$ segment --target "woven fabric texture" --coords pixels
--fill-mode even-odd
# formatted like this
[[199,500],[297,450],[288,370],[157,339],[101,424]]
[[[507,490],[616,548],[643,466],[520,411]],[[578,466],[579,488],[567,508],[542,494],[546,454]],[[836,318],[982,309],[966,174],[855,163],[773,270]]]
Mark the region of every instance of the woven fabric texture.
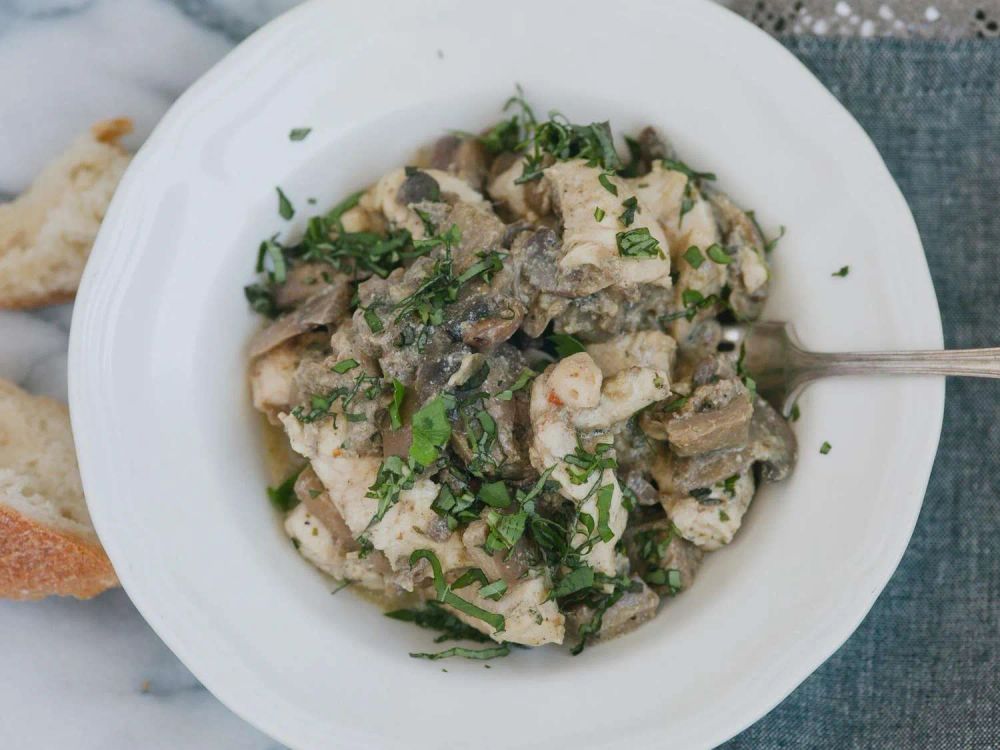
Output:
[[[786,748],[932,748],[961,750],[1000,749],[1000,381],[952,379],[948,382],[943,434],[920,519],[900,567],[860,628],[834,656],[766,717],[723,746],[727,750]],[[906,197],[920,229],[943,318],[946,346],[954,348],[1000,346],[1000,102],[1000,42],[982,39],[951,42],[786,37],[781,41],[820,78],[870,134]]]

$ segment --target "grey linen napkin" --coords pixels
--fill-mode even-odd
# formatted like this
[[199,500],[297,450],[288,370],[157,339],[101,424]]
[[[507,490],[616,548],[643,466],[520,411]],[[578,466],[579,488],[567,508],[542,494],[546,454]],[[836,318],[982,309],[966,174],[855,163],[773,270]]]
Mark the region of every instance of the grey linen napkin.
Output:
[[[769,715],[723,746],[727,750],[786,748],[962,748],[1000,748],[1000,381],[955,380],[948,381],[943,435],[919,522],[901,565],[863,624],[846,644]],[[781,41],[815,73],[870,134],[907,199],[919,226],[940,306],[948,348],[1000,346],[1000,40],[967,40],[955,42],[788,37]]]

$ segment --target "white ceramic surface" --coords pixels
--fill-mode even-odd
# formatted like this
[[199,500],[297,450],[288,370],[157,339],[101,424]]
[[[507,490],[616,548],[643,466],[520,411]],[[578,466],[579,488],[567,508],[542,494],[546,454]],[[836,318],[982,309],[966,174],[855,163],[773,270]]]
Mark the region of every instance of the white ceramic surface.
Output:
[[[294,10],[251,38],[181,97],[144,146],[112,204],[79,295],[70,344],[70,398],[83,478],[97,527],[127,591],[154,629],[207,687],[243,717],[292,747],[544,747],[571,742],[577,747],[708,747],[738,732],[785,696],[851,634],[895,568],[913,529],[936,448],[945,391],[940,380],[846,381],[817,385],[802,403],[800,467],[789,482],[762,491],[736,544],[709,559],[692,590],[669,605],[653,625],[573,659],[557,649],[518,653],[486,670],[478,663],[432,664],[405,656],[430,644],[426,634],[386,618],[354,596],[329,597],[329,584],[292,553],[265,501],[257,424],[247,404],[242,348],[255,323],[241,298],[260,236],[302,229],[309,195],[323,205],[373,179],[446,127],[476,128],[489,122],[516,80],[541,107],[557,106],[575,119],[610,117],[619,130],[650,122],[663,126],[688,162],[718,172],[720,184],[772,226],[790,227],[775,256],[775,290],[768,315],[795,320],[802,339],[817,348],[941,347],[940,321],[918,236],[904,201],[868,138],[831,96],[782,47],[742,20],[706,2],[507,2],[503,12],[454,0],[405,5],[380,0],[354,5],[319,0]],[[280,184],[299,210],[289,225],[276,216],[274,186]],[[628,56],[619,56],[605,29],[629,29]],[[565,45],[537,44],[537,28],[562,28]],[[305,142],[288,141],[290,127],[314,127]],[[829,275],[847,262],[853,269],[847,281]],[[824,439],[835,446],[827,457],[817,452]]]

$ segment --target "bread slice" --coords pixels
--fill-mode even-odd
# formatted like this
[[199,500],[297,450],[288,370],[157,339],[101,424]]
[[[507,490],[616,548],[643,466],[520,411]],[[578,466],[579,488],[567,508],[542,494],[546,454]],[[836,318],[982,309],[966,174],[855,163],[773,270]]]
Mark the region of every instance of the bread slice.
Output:
[[0,205],[0,309],[21,309],[66,302],[73,299],[87,258],[113,193],[130,159],[128,153],[117,143],[120,137],[131,131],[132,123],[126,117],[96,123],[89,133],[77,138],[65,152],[45,167],[28,190],[12,202]]
[[67,408],[55,400],[27,393],[14,384],[0,378],[0,598],[33,599],[56,595],[90,598],[119,583],[92,527],[81,487]]

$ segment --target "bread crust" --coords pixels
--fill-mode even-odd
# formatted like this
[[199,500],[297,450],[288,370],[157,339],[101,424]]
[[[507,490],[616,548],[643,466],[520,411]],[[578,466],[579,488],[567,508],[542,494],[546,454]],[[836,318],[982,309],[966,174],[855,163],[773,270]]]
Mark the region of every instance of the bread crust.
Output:
[[84,539],[73,534],[50,528],[8,507],[0,506],[0,597],[21,600],[40,599],[50,595],[71,596],[81,599],[91,598],[119,584],[108,557],[97,542]]
[[129,161],[128,154],[118,140],[133,130],[132,120],[121,117],[96,122],[86,134],[79,137],[61,154],[49,162],[26,191],[13,201],[0,204],[0,309],[30,309],[73,301],[92,244],[118,181]]

